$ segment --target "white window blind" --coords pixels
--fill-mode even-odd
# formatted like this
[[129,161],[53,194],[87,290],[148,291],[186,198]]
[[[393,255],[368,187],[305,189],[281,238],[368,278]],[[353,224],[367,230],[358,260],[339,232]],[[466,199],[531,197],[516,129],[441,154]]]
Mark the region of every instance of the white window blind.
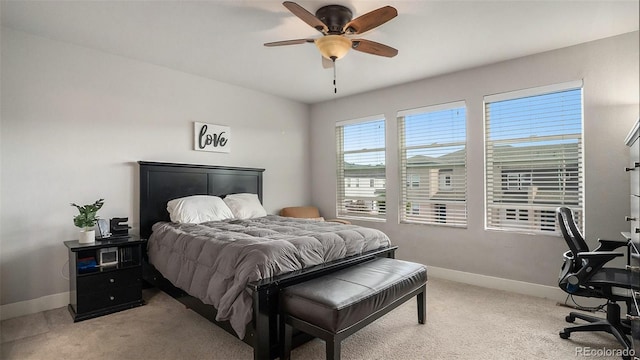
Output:
[[450,226],[467,226],[466,183],[466,110],[464,101],[446,104],[399,112],[398,121],[400,141],[401,171],[401,196],[400,221],[408,223],[432,224]]
[[336,132],[337,156],[337,213],[338,217],[385,220],[386,204],[385,129],[385,120],[379,116],[374,119],[355,120],[337,123]]
[[582,97],[582,83],[576,82],[485,97],[486,227],[492,229],[516,230],[536,233],[552,232],[556,231],[555,209],[559,206],[566,206],[574,210],[578,224],[582,229],[583,187]]

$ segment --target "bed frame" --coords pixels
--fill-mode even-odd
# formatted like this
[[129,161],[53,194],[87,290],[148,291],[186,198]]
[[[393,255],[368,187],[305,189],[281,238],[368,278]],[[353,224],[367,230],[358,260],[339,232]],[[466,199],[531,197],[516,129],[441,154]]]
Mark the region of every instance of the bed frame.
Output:
[[[235,193],[256,193],[262,203],[263,181],[264,169],[151,162],[139,161],[140,178],[140,237],[147,240],[151,234],[151,226],[158,221],[170,221],[166,206],[168,200],[191,195],[207,195],[222,196]],[[253,294],[253,321],[247,325],[246,334],[243,341],[254,348],[254,359],[274,359],[279,356],[280,335],[278,329],[278,296],[281,288],[298,283],[350,266],[369,260],[377,256],[394,257],[396,247],[387,247],[342,259],[255,282],[248,283],[248,288]],[[146,282],[157,287],[231,334],[238,337],[227,321],[221,322],[216,321],[216,309],[211,305],[204,304],[198,299],[175,287],[158,272],[147,260],[145,253],[143,265],[143,277]],[[294,334],[293,348],[311,339],[309,335],[302,333]]]

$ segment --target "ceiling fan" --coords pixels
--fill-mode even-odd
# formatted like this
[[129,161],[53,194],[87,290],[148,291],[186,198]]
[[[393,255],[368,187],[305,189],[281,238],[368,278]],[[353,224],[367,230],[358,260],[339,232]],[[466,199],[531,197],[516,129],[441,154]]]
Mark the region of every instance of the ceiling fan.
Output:
[[296,3],[290,1],[286,1],[282,4],[293,14],[323,34],[321,38],[311,38],[280,41],[265,43],[264,45],[268,47],[309,43],[315,43],[323,58],[323,64],[325,68],[333,67],[336,60],[342,58],[351,49],[370,54],[386,57],[393,57],[397,55],[398,50],[386,45],[369,40],[358,38],[353,39],[349,36],[362,34],[383,24],[397,16],[397,10],[390,6],[385,6],[360,16],[352,20],[353,13],[349,8],[339,5],[329,5],[321,7],[314,15]]

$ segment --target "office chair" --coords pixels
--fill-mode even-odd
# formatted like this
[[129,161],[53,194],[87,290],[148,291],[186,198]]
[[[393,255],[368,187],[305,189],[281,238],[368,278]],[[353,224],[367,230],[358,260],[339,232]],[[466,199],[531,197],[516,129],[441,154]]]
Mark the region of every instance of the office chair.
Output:
[[633,275],[631,271],[624,269],[602,267],[609,261],[625,254],[612,251],[620,247],[628,245],[626,241],[618,241],[598,239],[600,245],[594,251],[590,251],[583,237],[577,227],[571,209],[559,206],[556,210],[557,219],[563,236],[570,250],[564,253],[564,261],[559,278],[559,287],[570,295],[607,299],[606,310],[606,319],[577,312],[572,312],[564,319],[572,324],[576,318],[587,321],[587,324],[565,328],[558,336],[566,340],[572,332],[593,331],[603,331],[612,334],[628,351],[632,349],[631,341],[627,336],[630,332],[630,321],[620,317],[620,306],[615,302],[624,301],[627,305],[627,309],[631,308],[633,289],[640,290],[640,282],[637,275]]

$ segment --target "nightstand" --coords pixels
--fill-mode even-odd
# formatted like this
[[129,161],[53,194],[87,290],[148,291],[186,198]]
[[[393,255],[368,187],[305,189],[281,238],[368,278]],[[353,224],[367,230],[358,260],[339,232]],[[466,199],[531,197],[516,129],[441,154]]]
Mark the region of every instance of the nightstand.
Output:
[[[135,236],[131,236],[123,239],[113,239],[97,240],[90,244],[81,244],[76,240],[64,242],[69,254],[70,303],[68,309],[75,322],[84,320],[143,305],[142,294],[142,262],[143,246],[146,246],[146,240],[142,240]],[[100,265],[101,257],[103,263],[110,263],[107,265]]]

